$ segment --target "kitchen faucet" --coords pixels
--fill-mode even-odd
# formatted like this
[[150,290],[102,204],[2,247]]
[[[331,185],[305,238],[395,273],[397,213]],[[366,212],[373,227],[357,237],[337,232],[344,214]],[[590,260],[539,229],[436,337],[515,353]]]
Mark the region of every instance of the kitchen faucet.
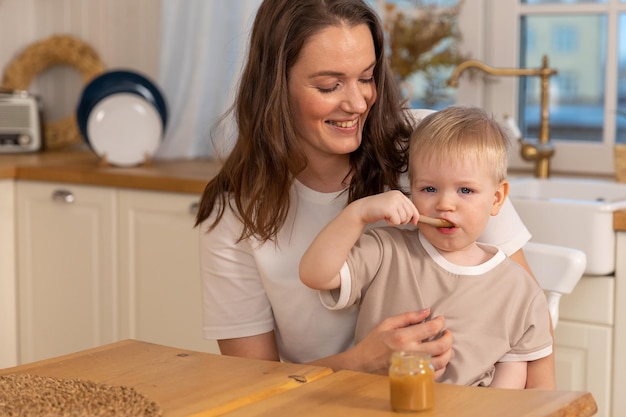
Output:
[[534,143],[524,140],[521,136],[517,139],[521,142],[521,155],[524,160],[535,162],[534,176],[538,178],[548,178],[550,173],[549,162],[554,153],[554,146],[550,143],[549,124],[549,77],[557,74],[558,70],[548,67],[548,57],[544,55],[542,61],[542,66],[539,68],[497,68],[491,67],[477,60],[471,60],[465,61],[457,66],[448,81],[448,85],[454,87],[458,86],[458,79],[462,72],[469,68],[476,68],[488,74],[496,76],[537,76],[541,77],[540,130],[538,143]]

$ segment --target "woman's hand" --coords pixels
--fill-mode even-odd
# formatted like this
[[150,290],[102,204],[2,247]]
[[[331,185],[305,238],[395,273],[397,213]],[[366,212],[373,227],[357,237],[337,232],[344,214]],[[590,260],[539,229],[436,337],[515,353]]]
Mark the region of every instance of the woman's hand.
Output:
[[[400,350],[424,352],[431,355],[437,378],[442,375],[452,355],[452,345],[453,337],[451,332],[445,328],[445,319],[440,316],[428,321],[424,321],[430,314],[430,308],[417,312],[409,312],[387,318],[372,330],[361,342],[345,353],[346,367],[353,370],[381,374],[387,374],[390,363],[391,352]],[[436,338],[427,342],[423,341],[431,338]]]

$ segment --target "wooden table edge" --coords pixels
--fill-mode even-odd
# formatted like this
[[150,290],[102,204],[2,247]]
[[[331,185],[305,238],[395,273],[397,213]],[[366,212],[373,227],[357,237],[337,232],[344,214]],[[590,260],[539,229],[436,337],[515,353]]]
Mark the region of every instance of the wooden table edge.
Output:
[[[200,417],[219,416],[236,410],[240,408],[271,397],[289,390],[294,389],[332,374],[333,369],[313,365],[303,367],[297,374],[289,375],[284,382],[243,397],[223,403],[215,407],[190,414],[189,417]],[[49,365],[55,365],[78,358],[91,356],[103,352],[113,351],[128,346],[134,346],[147,348],[152,347],[162,347],[179,350],[184,352],[205,354],[206,353],[185,349],[180,349],[148,342],[132,339],[127,339],[68,354],[7,368],[0,369],[0,375],[10,374],[18,370],[22,373]]]
[[191,415],[188,417],[215,417],[220,416],[244,407],[294,389],[298,388],[308,383],[318,380],[334,373],[332,369],[328,368],[322,372],[317,369],[311,368],[314,372],[288,376],[290,379],[283,384],[264,391],[261,391],[249,396],[221,404],[220,406]]

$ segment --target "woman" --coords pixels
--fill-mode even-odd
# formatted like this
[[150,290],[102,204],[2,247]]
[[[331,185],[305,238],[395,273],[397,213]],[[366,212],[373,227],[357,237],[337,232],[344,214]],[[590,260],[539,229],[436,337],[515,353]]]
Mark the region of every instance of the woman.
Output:
[[[401,98],[385,56],[383,28],[375,12],[361,0],[265,0],[258,9],[251,36],[248,56],[233,109],[238,129],[237,140],[220,173],[206,186],[197,219],[202,231],[200,244],[204,305],[204,336],[217,341],[223,354],[324,365],[331,368],[386,373],[392,350],[419,350],[432,354],[435,367],[441,374],[451,355],[452,334],[445,329],[437,340],[422,342],[446,328],[443,316],[428,320],[429,311],[409,312],[383,320],[361,343],[352,346],[357,310],[330,311],[323,308],[315,291],[304,286],[298,278],[299,259],[316,235],[350,200],[400,187],[401,174],[406,170],[406,148],[413,121],[401,105]],[[504,210],[488,228],[487,242],[497,244],[524,264],[521,248],[530,235],[508,201]],[[554,381],[539,372],[535,386],[553,387]],[[546,362],[544,370],[554,365]]]

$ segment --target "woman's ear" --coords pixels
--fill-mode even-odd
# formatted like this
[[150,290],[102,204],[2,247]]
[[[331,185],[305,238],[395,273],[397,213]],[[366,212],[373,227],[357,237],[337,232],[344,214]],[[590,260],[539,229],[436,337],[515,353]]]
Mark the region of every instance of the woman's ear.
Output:
[[491,215],[494,216],[498,214],[507,197],[509,193],[509,189],[510,185],[507,180],[503,180],[497,187],[495,192],[492,206]]

